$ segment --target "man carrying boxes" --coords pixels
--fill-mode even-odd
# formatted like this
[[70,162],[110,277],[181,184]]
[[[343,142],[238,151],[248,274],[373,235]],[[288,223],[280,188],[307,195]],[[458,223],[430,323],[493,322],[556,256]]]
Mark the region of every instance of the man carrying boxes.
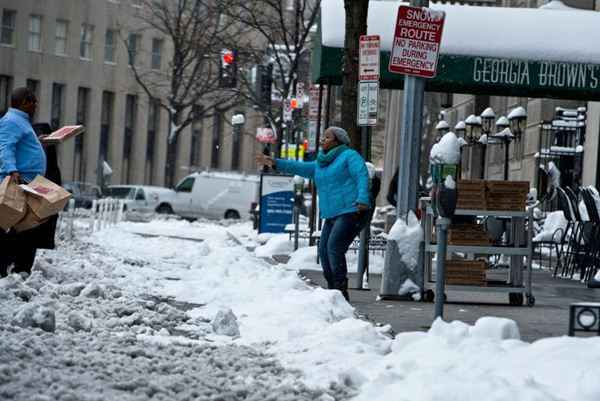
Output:
[[43,223],[52,215],[57,213],[68,201],[70,194],[61,187],[42,177],[46,174],[47,161],[45,152],[30,122],[37,108],[37,98],[28,88],[22,87],[14,90],[11,96],[11,107],[0,121],[0,277],[6,276],[8,268],[11,264],[15,265],[13,272],[30,272],[36,254],[35,237],[27,231]]

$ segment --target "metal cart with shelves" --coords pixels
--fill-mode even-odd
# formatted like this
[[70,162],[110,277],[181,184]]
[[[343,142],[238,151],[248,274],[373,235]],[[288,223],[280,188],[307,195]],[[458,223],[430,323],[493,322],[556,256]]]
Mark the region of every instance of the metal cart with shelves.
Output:
[[[461,253],[471,259],[476,255],[505,255],[510,257],[510,264],[507,270],[507,280],[488,280],[485,286],[459,285],[448,284],[444,287],[449,291],[488,292],[507,293],[510,305],[522,305],[525,299],[528,306],[532,306],[536,303],[532,291],[532,265],[533,249],[532,245],[533,231],[532,224],[526,223],[533,221],[533,211],[500,211],[459,209],[455,211],[455,216],[472,216],[483,218],[492,216],[497,218],[510,220],[510,234],[506,245],[447,245],[447,255],[454,253]],[[433,301],[434,296],[440,294],[434,294],[435,282],[433,276],[433,256],[437,250],[437,246],[433,241],[432,235],[435,218],[431,206],[427,200],[422,200],[422,209],[427,211],[421,222],[424,232],[424,277],[423,300],[428,301]],[[523,257],[526,257],[526,269],[523,269]]]

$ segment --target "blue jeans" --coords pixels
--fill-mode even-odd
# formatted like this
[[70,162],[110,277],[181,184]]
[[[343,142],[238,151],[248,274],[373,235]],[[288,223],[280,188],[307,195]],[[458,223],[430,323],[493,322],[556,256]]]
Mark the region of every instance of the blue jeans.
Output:
[[323,225],[319,245],[319,254],[324,276],[330,289],[335,288],[339,289],[347,280],[347,267],[345,255],[349,247],[368,221],[371,214],[367,211],[339,215],[335,217],[326,219]]

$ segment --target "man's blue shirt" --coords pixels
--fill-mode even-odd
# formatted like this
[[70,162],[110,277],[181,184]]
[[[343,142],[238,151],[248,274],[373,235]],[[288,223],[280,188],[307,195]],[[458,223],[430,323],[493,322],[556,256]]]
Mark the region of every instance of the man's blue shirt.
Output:
[[0,120],[0,179],[15,171],[19,172],[22,177],[26,182],[30,182],[38,175],[44,175],[46,171],[46,157],[43,148],[32,127],[28,114],[18,109],[10,108],[4,116]]

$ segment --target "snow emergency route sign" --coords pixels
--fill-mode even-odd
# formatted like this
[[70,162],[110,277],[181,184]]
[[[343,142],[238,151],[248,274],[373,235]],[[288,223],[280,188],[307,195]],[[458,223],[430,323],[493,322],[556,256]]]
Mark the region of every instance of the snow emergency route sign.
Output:
[[393,73],[398,73],[426,78],[433,78],[436,74],[438,57],[445,15],[445,12],[425,8],[405,6],[399,6],[392,51],[390,58],[389,71]]
[[359,43],[359,81],[378,81],[380,73],[380,35],[361,35]]

